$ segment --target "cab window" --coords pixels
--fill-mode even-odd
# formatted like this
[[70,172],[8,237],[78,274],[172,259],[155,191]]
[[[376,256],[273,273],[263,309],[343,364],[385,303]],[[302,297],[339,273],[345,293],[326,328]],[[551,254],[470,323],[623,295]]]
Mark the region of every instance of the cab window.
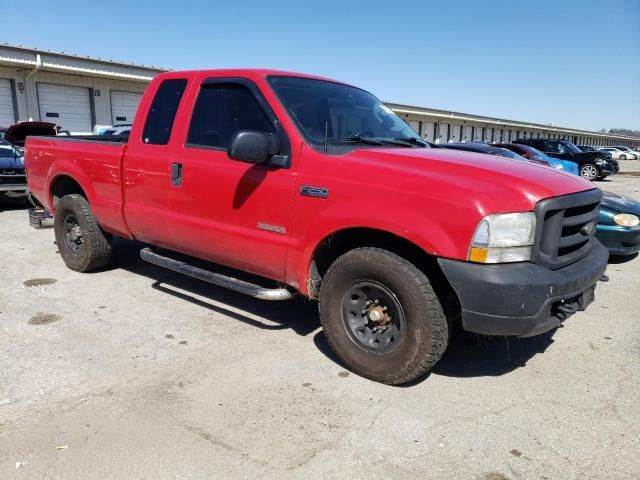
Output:
[[239,130],[250,130],[271,133],[275,133],[274,126],[252,92],[244,85],[237,83],[221,83],[203,84],[197,98],[189,128],[187,144],[191,146],[201,146],[222,149],[226,149],[233,135]]
[[177,110],[187,84],[187,79],[166,79],[159,87],[154,97],[146,119],[142,137],[143,142],[146,144],[164,145],[168,143],[171,133]]

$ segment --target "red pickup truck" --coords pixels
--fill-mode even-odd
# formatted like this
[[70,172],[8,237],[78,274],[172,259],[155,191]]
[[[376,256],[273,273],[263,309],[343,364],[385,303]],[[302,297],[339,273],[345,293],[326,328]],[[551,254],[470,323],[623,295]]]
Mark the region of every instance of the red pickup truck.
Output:
[[[312,76],[265,70],[215,70],[164,73],[149,84],[139,107],[129,138],[31,137],[26,141],[26,165],[30,192],[55,214],[55,235],[60,253],[68,268],[83,272],[104,267],[110,260],[112,235],[148,243],[140,257],[154,264],[262,299],[283,300],[297,293],[319,301],[320,319],[328,342],[347,367],[365,377],[389,384],[403,384],[428,372],[446,351],[452,324],[459,318],[467,331],[496,335],[530,336],[550,330],[594,300],[595,284],[605,271],[608,253],[594,237],[601,192],[588,181],[544,167],[487,155],[432,148],[376,97],[353,86]],[[222,275],[212,264],[221,264],[239,273]]]

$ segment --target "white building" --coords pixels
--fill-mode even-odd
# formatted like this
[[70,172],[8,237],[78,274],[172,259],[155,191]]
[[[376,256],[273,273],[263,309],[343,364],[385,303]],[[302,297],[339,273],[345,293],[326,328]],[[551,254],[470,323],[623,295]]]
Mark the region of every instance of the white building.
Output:
[[[131,123],[138,103],[147,83],[158,73],[167,69],[124,63],[105,59],[86,57],[68,53],[21,47],[0,43],[0,127],[6,127],[18,121],[32,120],[51,121],[74,133],[90,133],[116,123]],[[428,141],[436,143],[467,141],[507,142],[520,138],[556,138],[569,140],[580,145],[640,145],[640,138],[615,135],[562,127],[405,105],[389,103],[388,105]]]
[[74,133],[91,133],[102,127],[118,123],[131,123],[141,96],[148,82],[163,69],[57,52],[0,44],[0,127],[6,127],[18,121],[37,120],[55,123]]

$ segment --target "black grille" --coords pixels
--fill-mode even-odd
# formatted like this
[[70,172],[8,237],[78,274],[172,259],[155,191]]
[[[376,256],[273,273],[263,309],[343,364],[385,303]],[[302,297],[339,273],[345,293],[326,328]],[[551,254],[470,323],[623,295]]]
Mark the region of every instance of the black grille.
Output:
[[560,268],[576,261],[585,256],[593,245],[602,193],[598,188],[588,191],[546,199],[537,203],[535,211],[537,219],[536,240],[532,256],[532,262],[554,269]]

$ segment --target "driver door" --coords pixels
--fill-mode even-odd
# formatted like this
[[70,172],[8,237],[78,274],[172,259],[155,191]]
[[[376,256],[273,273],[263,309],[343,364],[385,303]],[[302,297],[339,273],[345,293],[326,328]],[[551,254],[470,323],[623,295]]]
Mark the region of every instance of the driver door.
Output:
[[[228,158],[227,148],[232,135],[240,129],[276,133],[278,120],[259,90],[253,83],[245,79],[212,78],[204,80],[199,89],[186,136],[186,143],[176,147],[175,158],[180,170],[180,182],[174,182],[170,192],[170,211],[168,222],[175,248],[187,254],[277,280],[284,280],[286,252],[290,239],[291,208],[295,183],[295,172],[290,168],[277,168],[246,163]],[[285,136],[280,142],[286,147],[289,143]]]

